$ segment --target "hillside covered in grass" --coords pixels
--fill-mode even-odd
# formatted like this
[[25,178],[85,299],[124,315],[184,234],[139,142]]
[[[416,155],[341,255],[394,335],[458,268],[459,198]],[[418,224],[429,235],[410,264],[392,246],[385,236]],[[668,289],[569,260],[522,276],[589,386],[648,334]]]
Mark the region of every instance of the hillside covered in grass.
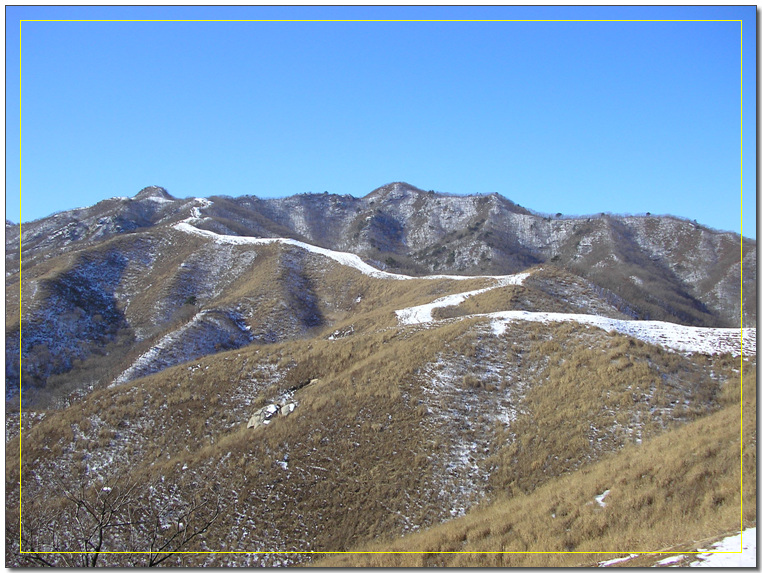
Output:
[[[468,273],[442,251],[438,268],[378,262],[356,247],[339,250],[310,235],[312,216],[303,211],[298,236],[278,205],[247,199],[179,200],[153,187],[130,199],[118,199],[19,228],[21,269],[8,275],[6,314],[6,565],[186,565],[190,566],[345,565],[587,565],[628,552],[668,551],[756,524],[756,332],[697,294],[711,283],[741,288],[740,274],[711,275],[741,262],[740,251],[697,279],[690,313],[685,298],[667,296],[659,277],[643,272],[641,295],[574,266],[559,245],[555,255]],[[415,196],[421,208],[435,201],[464,209],[465,202],[392,185],[362,199],[387,213]],[[401,244],[429,245],[398,220]],[[335,201],[330,219],[357,202],[320,197],[291,202]],[[410,551],[414,554],[323,555],[359,551]],[[551,221],[554,233],[575,220]],[[533,237],[541,254],[548,237]],[[6,248],[7,262],[20,253]],[[535,216],[512,207],[514,216]]]
[[[355,547],[356,554],[326,557],[313,563],[320,567],[373,566],[393,567],[438,566],[556,567],[590,566],[624,557],[628,566],[646,567],[671,556],[690,562],[712,541],[730,532],[756,525],[756,368],[745,363],[743,403],[739,375],[723,389],[722,409],[638,445],[630,445],[594,463],[518,495],[501,495],[463,517],[398,540]],[[735,546],[725,551],[740,551]]]

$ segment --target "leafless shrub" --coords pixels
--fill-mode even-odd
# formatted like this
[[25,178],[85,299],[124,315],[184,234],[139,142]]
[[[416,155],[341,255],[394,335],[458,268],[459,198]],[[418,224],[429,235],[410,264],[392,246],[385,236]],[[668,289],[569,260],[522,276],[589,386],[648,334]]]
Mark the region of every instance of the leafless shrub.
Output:
[[195,548],[194,542],[202,538],[219,517],[221,508],[219,497],[210,494],[206,500],[191,495],[189,491],[169,496],[157,502],[148,494],[154,487],[126,479],[117,479],[86,486],[71,487],[59,480],[50,485],[58,496],[45,503],[25,502],[20,511],[20,519],[9,527],[19,536],[8,537],[7,542],[16,544],[15,560],[20,564],[44,566],[93,567],[98,565],[115,566],[156,566],[175,556],[182,551]]

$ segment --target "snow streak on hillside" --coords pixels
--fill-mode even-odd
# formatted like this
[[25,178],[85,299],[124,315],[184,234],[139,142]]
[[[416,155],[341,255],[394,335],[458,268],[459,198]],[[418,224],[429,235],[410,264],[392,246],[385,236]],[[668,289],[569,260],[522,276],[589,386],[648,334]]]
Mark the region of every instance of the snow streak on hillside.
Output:
[[571,321],[596,327],[609,331],[613,330],[649,343],[663,346],[680,352],[708,354],[730,353],[735,356],[746,354],[756,354],[756,328],[716,328],[694,327],[658,321],[619,320],[595,315],[516,311],[505,311],[480,316],[486,316],[492,319],[492,328],[497,336],[503,333],[511,321],[525,320],[545,323]]
[[[491,318],[493,331],[497,335],[503,334],[511,321],[560,322],[575,322],[625,334],[652,344],[660,345],[680,352],[691,353],[718,354],[729,352],[735,356],[743,354],[756,354],[756,328],[714,328],[694,327],[658,321],[619,320],[596,315],[517,311],[504,311],[495,313],[470,316]],[[174,225],[178,230],[210,239],[219,244],[256,245],[279,244],[292,245],[329,258],[343,265],[354,268],[371,277],[396,280],[431,279],[449,279],[464,280],[478,278],[492,279],[496,281],[494,285],[482,289],[446,296],[427,304],[397,310],[396,315],[401,325],[413,325],[433,322],[432,311],[436,308],[458,305],[468,298],[496,288],[511,285],[521,285],[530,273],[526,272],[504,276],[478,276],[432,275],[424,277],[415,277],[382,271],[373,267],[354,254],[330,250],[287,238],[262,238],[222,235],[199,229],[185,222]]]
[[252,245],[260,245],[281,244],[295,246],[331,259],[343,265],[354,268],[369,276],[376,278],[398,280],[434,279],[468,280],[480,278],[501,279],[508,277],[489,276],[437,275],[429,275],[422,277],[415,277],[406,275],[391,273],[377,269],[366,263],[358,256],[354,254],[326,249],[288,238],[261,238],[218,234],[210,231],[199,229],[189,224],[187,220],[174,225],[174,228],[181,231],[210,239],[219,244]]
[[690,563],[690,567],[748,567],[755,568],[757,564],[756,557],[756,526],[733,536],[727,537],[714,545],[704,553],[697,555],[697,561]]
[[126,370],[115,379],[111,386],[120,385],[136,378],[154,373],[168,367],[213,353],[218,345],[225,343],[230,347],[239,347],[251,343],[253,338],[248,327],[240,315],[228,310],[201,310],[186,324],[164,336],[158,343],[143,354]]
[[252,245],[264,245],[277,244],[292,245],[332,259],[342,264],[359,270],[365,274],[377,278],[381,278],[402,280],[414,278],[404,275],[399,275],[379,270],[362,261],[357,255],[321,248],[288,238],[260,238],[218,234],[197,228],[184,221],[173,226],[178,230],[208,238],[219,244]]
[[400,324],[419,324],[433,321],[432,313],[435,308],[440,308],[459,305],[468,298],[497,288],[512,285],[521,285],[530,274],[528,271],[514,275],[510,275],[502,277],[490,277],[496,279],[496,284],[489,287],[467,292],[451,295],[437,299],[431,303],[408,308],[396,311],[397,316]]
[[[596,315],[546,312],[510,311],[503,311],[494,313],[473,315],[469,317],[485,317],[491,319],[493,333],[499,336],[505,332],[510,322],[521,321],[530,321],[547,323],[558,322],[574,322],[600,328],[607,331],[614,331],[680,352],[710,354],[730,353],[735,356],[743,354],[756,354],[756,328],[716,328],[694,327],[659,321],[620,320]],[[529,273],[522,273],[511,277],[504,277],[501,284],[483,289],[449,296],[438,299],[431,303],[396,311],[400,324],[409,325],[428,323],[433,322],[432,313],[434,308],[457,305],[470,296],[507,284],[521,284]]]
[[[738,534],[729,536],[713,544],[710,548],[699,554],[682,554],[672,555],[657,562],[653,567],[710,567],[714,568],[725,567],[756,567],[756,527],[744,530]],[[634,553],[625,557],[599,562],[597,567],[608,567],[624,563],[640,556],[640,554]]]

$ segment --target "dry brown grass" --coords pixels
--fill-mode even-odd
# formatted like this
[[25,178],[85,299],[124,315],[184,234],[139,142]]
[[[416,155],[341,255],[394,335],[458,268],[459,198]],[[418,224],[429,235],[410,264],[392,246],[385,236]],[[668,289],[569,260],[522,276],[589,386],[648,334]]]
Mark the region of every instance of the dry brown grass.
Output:
[[[588,565],[617,556],[608,552],[635,553],[697,550],[702,540],[756,524],[756,427],[756,366],[749,366],[745,368],[743,401],[744,421],[743,441],[741,435],[740,376],[729,382],[722,398],[726,405],[722,410],[655,438],[640,446],[632,445],[594,465],[548,482],[530,494],[501,499],[486,507],[480,507],[465,517],[389,543],[378,543],[352,548],[359,553],[327,557],[312,563],[319,567],[370,566],[397,567],[420,566],[569,566]],[[594,499],[606,490],[610,491],[602,508]],[[361,554],[367,552],[417,552],[413,555],[397,554]],[[560,552],[531,554],[525,552]]]
[[[119,304],[132,328],[120,334],[117,341],[73,361],[72,368],[47,379],[47,388],[35,388],[28,396],[30,406],[49,408],[64,405],[84,390],[109,383],[164,337],[186,324],[201,310],[240,309],[257,341],[266,342],[329,335],[334,329],[351,326],[354,332],[369,332],[396,326],[395,309],[431,301],[438,296],[463,289],[477,288],[489,283],[482,278],[470,281],[434,280],[393,281],[373,279],[355,270],[289,245],[265,245],[257,247],[257,255],[247,271],[229,279],[219,280],[215,286],[218,290],[214,299],[199,295],[194,304],[186,304],[188,283],[195,279],[184,263],[197,257],[208,245],[205,239],[164,229],[156,234],[143,237],[146,252],[171,240],[172,248],[155,248],[153,264],[146,267],[139,262],[133,262],[127,272],[146,286],[131,294],[128,305]],[[22,285],[31,288],[31,280],[56,281],[58,276],[70,269],[76,260],[101,256],[113,249],[128,250],[138,248],[126,237],[115,237],[95,246],[85,246],[78,251],[55,259],[55,265],[42,263],[24,275]],[[12,340],[17,339],[18,325],[11,316],[6,334]],[[232,254],[242,253],[250,248],[230,246]],[[141,340],[135,341],[133,334],[140,330]],[[30,294],[25,300],[26,306],[32,302]]]
[[[485,281],[376,281],[345,268],[316,285],[324,314],[347,315],[323,330],[321,336],[243,348],[191,361],[116,388],[102,388],[67,409],[49,413],[21,436],[23,491],[43,503],[57,495],[45,488],[49,477],[62,474],[73,483],[90,482],[100,475],[125,473],[147,484],[161,478],[185,488],[215,483],[223,494],[225,510],[215,530],[206,537],[207,549],[342,551],[380,540],[391,543],[402,534],[436,525],[450,516],[439,491],[465,482],[461,469],[445,475],[460,440],[480,444],[473,461],[490,480],[477,485],[489,500],[511,492],[518,501],[578,467],[584,468],[612,451],[632,443],[636,437],[623,429],[638,426],[644,440],[670,429],[670,420],[701,417],[723,404],[735,404],[738,399],[730,389],[719,393],[720,383],[738,364],[733,358],[686,358],[616,335],[569,325],[517,324],[498,340],[482,321],[470,319],[441,323],[434,328],[397,326],[394,311],[458,291],[486,287]],[[316,377],[320,382],[297,390],[295,413],[256,431],[245,429],[252,411]],[[234,282],[229,297],[277,286],[263,281],[277,265],[278,247],[257,257],[262,275]],[[580,535],[563,537],[564,544],[584,547],[587,531],[610,530],[590,508],[568,507],[568,519],[578,520]],[[7,448],[6,481],[11,508],[19,478],[18,441],[11,441]],[[490,412],[510,391],[520,413],[507,428],[490,417]],[[452,546],[487,543],[502,526],[497,523],[488,530],[477,525],[463,538],[453,537]],[[431,393],[431,380],[450,371],[455,382],[446,395]],[[353,325],[353,333],[337,340],[326,339],[332,331]],[[689,398],[694,405],[677,414],[671,400]],[[577,494],[586,501],[599,494],[597,482]],[[590,435],[590,427],[614,428],[618,424],[623,431]],[[531,541],[531,531],[509,541],[522,547]],[[479,496],[455,500],[467,509]],[[231,563],[221,556],[206,565]],[[443,415],[455,405],[458,416]],[[711,406],[705,410],[695,406],[701,401]],[[316,278],[308,264],[303,272]],[[461,416],[468,406],[474,414]]]

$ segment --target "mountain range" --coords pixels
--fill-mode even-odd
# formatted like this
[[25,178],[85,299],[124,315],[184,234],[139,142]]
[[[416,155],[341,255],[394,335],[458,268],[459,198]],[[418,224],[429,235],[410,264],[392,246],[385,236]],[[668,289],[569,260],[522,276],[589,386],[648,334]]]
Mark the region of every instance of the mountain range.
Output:
[[[543,541],[548,551],[603,551],[602,540],[621,545],[629,535],[662,550],[668,543],[726,532],[744,504],[742,524],[755,523],[748,454],[756,433],[737,414],[757,411],[745,386],[756,370],[756,241],[673,216],[541,215],[496,194],[455,197],[392,182],[361,198],[311,193],[276,199],[225,196],[179,199],[157,186],[20,225],[6,222],[6,507],[23,515],[5,562],[40,565],[48,548],[53,564],[74,564],[61,547],[91,547],[83,531],[59,532],[55,525],[83,505],[68,505],[76,491],[93,506],[113,507],[118,491],[143,517],[130,528],[109,526],[105,547],[114,550],[166,547],[166,564],[256,565],[324,563],[311,553],[387,547],[406,536],[460,552],[489,539],[503,547],[543,550],[522,535],[520,512],[512,529],[497,528],[455,542],[442,532],[488,511],[503,512],[529,495],[552,506],[553,521],[564,503],[543,489],[571,480],[582,496],[566,510],[563,528]],[[671,439],[677,460],[656,493],[647,494],[643,480],[656,466],[626,480],[584,481],[605,464],[620,476],[631,475],[627,460],[654,458]],[[113,565],[142,564],[139,558],[103,554],[102,562]],[[613,524],[629,511],[643,518],[626,531]],[[681,480],[697,467],[697,454],[706,468],[703,478]],[[673,510],[693,517],[672,530]],[[586,503],[607,489],[611,504]],[[204,514],[204,527],[189,529],[190,518]],[[734,486],[743,471],[744,489]],[[724,455],[713,444],[728,444]]]

